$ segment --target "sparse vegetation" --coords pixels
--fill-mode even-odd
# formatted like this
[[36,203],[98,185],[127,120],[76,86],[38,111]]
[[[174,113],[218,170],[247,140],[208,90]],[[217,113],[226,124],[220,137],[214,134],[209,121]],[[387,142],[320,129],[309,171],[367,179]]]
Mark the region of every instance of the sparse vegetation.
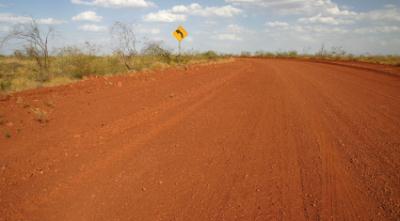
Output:
[[[14,39],[22,42],[25,54],[34,60],[36,64],[36,72],[38,76],[36,78],[41,81],[47,81],[51,76],[49,72],[50,61],[49,56],[49,48],[48,46],[50,37],[54,30],[50,26],[47,30],[43,30],[33,18],[29,23],[15,25],[10,33],[4,38],[4,42]],[[23,57],[22,52],[17,50],[14,54],[17,59]]]
[[39,122],[40,123],[47,123],[49,121],[48,117],[48,113],[45,111],[39,108],[31,108],[32,113],[34,114],[35,120]]
[[122,59],[127,70],[131,70],[134,68],[134,64],[132,62],[133,58],[137,55],[136,45],[137,41],[133,26],[131,25],[125,24],[121,22],[115,22],[112,27],[111,30],[111,34],[114,41],[117,42],[117,46],[114,50],[115,55],[116,54]]
[[[22,51],[17,51],[12,55],[0,57],[0,91],[6,92],[9,91],[19,91],[32,88],[65,84],[91,76],[100,76],[129,73],[151,69],[164,69],[162,68],[201,62],[214,61],[225,57],[211,51],[203,53],[183,53],[178,61],[177,55],[164,47],[160,43],[152,42],[145,45],[142,51],[136,55],[128,58],[124,57],[117,53],[102,56],[91,54],[75,46],[60,48],[55,55],[49,57],[50,64],[47,72],[38,71],[35,58]],[[129,62],[129,69],[126,67]]]
[[[129,73],[151,69],[158,69],[201,62],[208,62],[233,56],[231,55],[222,55],[212,51],[201,53],[194,52],[182,54],[178,61],[178,55],[167,49],[159,42],[150,42],[145,45],[141,51],[134,56],[124,58],[118,53],[100,56],[74,46],[61,48],[55,55],[49,57],[50,64],[47,72],[43,72],[38,70],[35,58],[23,51],[16,50],[14,54],[7,56],[0,56],[0,91],[18,91],[33,88],[66,84],[91,76],[100,76]],[[356,55],[348,54],[340,48],[336,48],[333,50],[329,50],[324,49],[315,54],[301,54],[295,51],[281,52],[270,52],[258,51],[254,53],[244,52],[239,56],[248,57],[273,58],[288,58],[311,59],[338,61],[357,61],[398,66],[400,66],[400,56],[390,55]],[[127,68],[127,62],[130,66],[130,69]]]
[[216,53],[217,52],[212,51],[208,51],[202,54],[202,56],[203,56],[210,60],[215,60],[219,58],[217,57],[221,56]]
[[313,59],[335,61],[352,61],[365,62],[379,64],[391,65],[396,66],[400,66],[400,56],[396,55],[355,55],[347,53],[343,48],[339,47],[334,47],[329,50],[328,51],[323,45],[318,52],[314,54],[301,54],[296,51],[278,52],[275,53],[271,52],[258,51],[253,54],[248,55],[248,52],[245,52],[245,57],[250,57],[273,58],[290,58],[309,59]]
[[[70,83],[88,77],[129,73],[151,69],[163,69],[167,67],[212,61],[234,56],[236,55],[222,55],[213,51],[201,52],[186,52],[178,55],[159,42],[152,41],[145,43],[141,50],[137,49],[137,41],[133,26],[116,21],[111,28],[111,38],[115,44],[112,54],[104,55],[99,55],[99,46],[86,42],[84,47],[70,46],[57,49],[50,55],[48,45],[54,29],[41,27],[33,20],[29,23],[15,26],[8,35],[4,36],[0,39],[0,48],[13,39],[21,43],[21,47],[9,55],[0,55],[0,92],[10,92],[46,86],[52,86]],[[323,46],[316,54],[301,54],[296,51],[278,52],[274,53],[270,52],[260,51],[253,53],[246,51],[238,55],[242,57],[287,58],[315,59],[349,61],[359,61],[400,66],[400,56],[390,56],[354,55],[346,53],[344,49],[337,47],[328,50]]]
[[161,69],[168,67],[179,65],[184,65],[197,62],[205,62],[222,58],[216,53],[211,51],[204,53],[183,53],[179,57],[170,50],[163,46],[162,42],[146,42],[141,50],[137,50],[137,39],[134,30],[134,26],[116,21],[110,29],[111,38],[114,45],[113,54],[103,55],[99,55],[99,46],[86,42],[84,47],[70,46],[57,49],[53,49],[51,55],[48,45],[53,36],[54,29],[50,27],[46,28],[39,24],[33,18],[31,22],[15,25],[7,35],[1,37],[0,42],[0,48],[12,40],[19,44],[19,48],[10,55],[0,55],[0,92],[10,92],[46,86],[51,86],[65,84],[91,76],[99,76],[129,73],[151,69]]

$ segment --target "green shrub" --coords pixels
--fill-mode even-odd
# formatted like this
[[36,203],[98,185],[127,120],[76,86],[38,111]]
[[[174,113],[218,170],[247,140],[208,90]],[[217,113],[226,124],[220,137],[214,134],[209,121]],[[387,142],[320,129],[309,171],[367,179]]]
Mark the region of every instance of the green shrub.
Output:
[[202,54],[202,57],[203,55],[206,59],[210,60],[214,60],[218,58],[220,56],[214,51],[210,51],[212,50],[208,51]]
[[11,81],[6,79],[0,79],[0,90],[3,91],[8,91],[11,87]]
[[17,77],[19,78],[15,78],[12,80],[11,81],[10,89],[13,91],[20,91],[26,89],[30,89],[35,88],[41,85],[41,83],[40,82],[36,80],[23,77]]
[[142,53],[144,55],[148,57],[146,58],[154,58],[158,60],[166,63],[169,64],[173,61],[173,57],[171,52],[168,50],[162,47],[160,43],[154,42],[150,42],[143,48]]
[[298,52],[296,51],[291,51],[287,52],[287,57],[292,57],[293,58],[298,56]]
[[242,51],[244,52],[241,52],[240,56],[244,57],[248,57],[252,56],[251,52],[246,51]]

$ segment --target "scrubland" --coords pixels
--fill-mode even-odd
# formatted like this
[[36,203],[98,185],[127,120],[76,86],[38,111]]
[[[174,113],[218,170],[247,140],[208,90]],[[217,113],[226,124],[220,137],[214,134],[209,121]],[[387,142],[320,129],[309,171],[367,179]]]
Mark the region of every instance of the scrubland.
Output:
[[116,53],[109,55],[97,55],[85,52],[76,47],[68,47],[60,49],[55,55],[49,56],[49,67],[45,69],[39,66],[35,58],[30,56],[24,52],[18,51],[11,55],[5,56],[0,56],[0,91],[4,93],[24,90],[34,88],[66,84],[93,76],[106,76],[139,72],[149,70],[158,70],[172,67],[181,66],[198,63],[203,63],[235,57],[279,58],[315,60],[342,61],[363,62],[381,64],[387,65],[400,66],[400,56],[396,55],[354,55],[343,52],[328,51],[311,54],[301,54],[296,51],[280,52],[270,52],[258,51],[254,53],[244,52],[238,55],[232,54],[219,54],[213,51],[209,51],[200,53],[184,53],[180,55],[175,54],[159,45],[153,45],[141,53],[127,58]]
[[[64,48],[56,55],[49,57],[49,66],[45,69],[39,66],[34,58],[19,52],[9,56],[0,56],[0,91],[5,92],[12,92],[41,87],[59,85],[69,83],[92,76],[108,76],[112,75],[132,73],[149,70],[157,70],[171,67],[187,65],[197,63],[202,63],[221,60],[226,57],[211,51],[202,53],[185,53],[181,55],[173,54],[166,49],[158,48],[156,52],[139,54],[131,57],[128,61],[124,60],[117,54],[99,56],[85,53],[77,48]],[[129,68],[127,68],[125,63],[129,63]]]

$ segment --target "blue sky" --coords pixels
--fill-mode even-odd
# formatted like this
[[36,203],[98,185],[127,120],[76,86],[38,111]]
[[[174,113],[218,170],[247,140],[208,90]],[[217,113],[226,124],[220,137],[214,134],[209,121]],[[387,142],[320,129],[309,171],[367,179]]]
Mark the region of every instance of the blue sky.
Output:
[[[56,34],[52,39],[52,48],[73,45],[82,45],[86,41],[98,45],[104,53],[112,51],[113,43],[110,39],[109,29],[113,22],[118,21],[133,24],[140,42],[153,41],[162,41],[165,46],[171,49],[175,49],[177,44],[171,33],[177,26],[182,24],[189,32],[189,37],[182,43],[185,51],[197,51],[214,50],[222,52],[237,53],[243,51],[278,51],[295,50],[309,53],[317,51],[324,44],[326,48],[341,47],[350,53],[361,54],[400,54],[400,0],[235,0],[194,1],[140,0],[0,0],[0,35],[4,35],[14,24],[27,22],[30,16],[35,19],[43,26],[52,25],[56,30]],[[3,50],[9,51],[19,45],[9,43]]]

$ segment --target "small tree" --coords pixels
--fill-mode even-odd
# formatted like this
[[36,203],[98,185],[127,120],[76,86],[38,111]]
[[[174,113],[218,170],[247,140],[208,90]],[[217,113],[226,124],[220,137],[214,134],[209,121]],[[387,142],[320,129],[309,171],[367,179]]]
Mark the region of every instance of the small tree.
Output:
[[100,49],[101,48],[97,45],[88,41],[85,41],[84,45],[85,51],[86,54],[90,56],[95,56],[99,53]]
[[0,42],[0,51],[2,49],[6,42],[10,40],[11,36],[10,34],[6,34],[6,35],[1,37]]
[[26,25],[20,25],[13,29],[13,35],[17,38],[25,41],[28,43],[25,47],[28,54],[35,58],[40,68],[48,72],[49,64],[49,55],[48,44],[49,38],[53,31],[53,28],[49,27],[47,31],[41,30],[36,21],[32,19],[32,21]]
[[170,63],[172,60],[172,55],[170,51],[162,46],[162,42],[156,42],[152,41],[146,43],[142,50],[142,54],[145,55],[153,57],[155,57],[163,59],[166,63]]
[[131,25],[125,24],[121,22],[115,22],[111,28],[111,32],[112,40],[117,43],[116,44],[115,53],[119,55],[122,59],[126,68],[129,70],[133,69],[132,59],[137,55],[136,45],[137,41],[133,26]]
[[322,43],[321,47],[317,53],[316,52],[317,57],[321,57],[321,58],[326,56],[327,54],[325,47],[324,43],[323,45]]
[[251,52],[246,51],[242,51],[240,55],[242,57],[251,57],[252,56]]
[[17,59],[21,59],[19,60],[26,58],[26,53],[25,55],[24,51],[16,49],[15,51],[14,49],[13,56],[16,57]]
[[214,51],[210,50],[208,51],[203,53],[202,55],[205,57],[210,60],[214,60],[218,58],[219,55]]
[[49,39],[54,30],[54,29],[50,27],[45,31],[41,29],[36,21],[33,18],[30,23],[24,24],[16,24],[7,37],[6,40],[14,39],[23,41],[25,43],[24,47],[27,55],[35,59],[41,74],[45,73],[47,76],[50,64],[49,57],[49,50],[48,45]]

